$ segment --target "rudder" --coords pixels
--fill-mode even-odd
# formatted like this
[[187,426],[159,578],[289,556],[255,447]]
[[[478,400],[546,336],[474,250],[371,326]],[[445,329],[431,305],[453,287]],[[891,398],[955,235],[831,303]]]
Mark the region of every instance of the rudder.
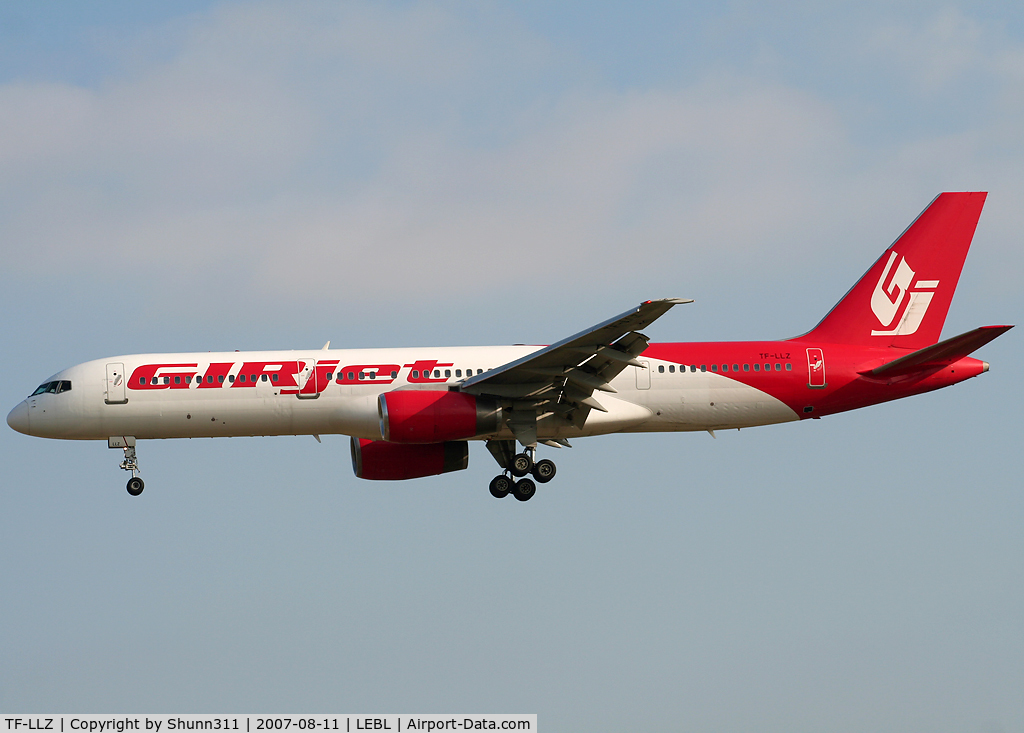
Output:
[[918,349],[938,342],[987,194],[983,192],[947,193],[938,195],[813,330],[798,339],[867,346]]

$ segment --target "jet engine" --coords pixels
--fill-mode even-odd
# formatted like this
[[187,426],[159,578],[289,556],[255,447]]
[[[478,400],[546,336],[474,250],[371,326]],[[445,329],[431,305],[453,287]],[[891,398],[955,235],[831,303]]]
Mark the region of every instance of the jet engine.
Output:
[[495,401],[458,392],[433,390],[397,390],[381,394],[378,401],[381,434],[385,441],[404,444],[433,443],[470,438],[497,432],[500,426],[501,410]]
[[468,444],[462,440],[429,444],[399,444],[352,437],[351,442],[353,469],[358,478],[373,480],[403,480],[441,474],[447,472],[466,469],[468,465]]

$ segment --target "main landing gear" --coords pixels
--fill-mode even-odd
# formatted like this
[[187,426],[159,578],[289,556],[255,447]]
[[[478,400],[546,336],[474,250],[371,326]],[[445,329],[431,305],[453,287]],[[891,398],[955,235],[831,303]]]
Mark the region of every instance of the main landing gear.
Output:
[[124,460],[120,463],[120,468],[127,471],[131,471],[132,476],[128,481],[126,487],[127,492],[133,496],[138,496],[143,492],[145,484],[142,478],[138,476],[139,470],[136,451],[136,439],[132,436],[119,436],[108,438],[108,448],[121,448],[124,452]]
[[[532,498],[536,492],[536,483],[547,483],[556,475],[556,467],[553,461],[546,459],[534,461],[535,449],[528,446],[523,452],[515,455],[506,461],[506,471],[492,479],[489,486],[490,493],[496,498],[503,498],[511,493],[517,500],[525,502]],[[532,480],[525,477],[532,474]]]

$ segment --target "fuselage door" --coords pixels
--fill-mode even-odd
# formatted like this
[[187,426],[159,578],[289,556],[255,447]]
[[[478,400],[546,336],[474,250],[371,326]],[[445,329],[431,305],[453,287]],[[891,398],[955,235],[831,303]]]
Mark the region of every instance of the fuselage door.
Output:
[[330,382],[337,370],[338,360],[329,360],[318,362],[314,358],[300,361],[301,367],[297,379],[300,386],[297,396],[302,399],[315,399],[321,394]]
[[297,396],[301,399],[314,399],[319,397],[319,390],[317,389],[316,378],[315,359],[302,359],[298,363],[299,367],[299,371],[296,378],[299,385],[299,389]]
[[822,349],[818,348],[806,348],[809,374],[808,383],[809,388],[826,388],[825,364]]
[[636,384],[638,390],[648,390],[651,386],[650,362],[645,360],[641,360],[642,367],[634,367],[636,374]]
[[106,379],[105,404],[123,404],[127,402],[126,391],[126,378],[124,374],[124,367],[122,363],[108,363],[106,366]]

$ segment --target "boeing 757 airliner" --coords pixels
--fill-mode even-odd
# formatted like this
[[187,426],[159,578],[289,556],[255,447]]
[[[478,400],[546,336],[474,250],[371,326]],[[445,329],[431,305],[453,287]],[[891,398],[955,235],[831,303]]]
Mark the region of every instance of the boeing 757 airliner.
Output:
[[489,483],[492,496],[528,500],[556,474],[554,462],[536,457],[538,446],[567,447],[570,439],[619,432],[711,431],[773,424],[825,416],[946,387],[988,371],[988,363],[968,356],[1013,326],[986,326],[940,341],[940,334],[985,201],[986,193],[941,193],[812,331],[784,341],[653,343],[641,332],[683,299],[652,300],[552,345],[366,349],[281,351],[123,355],[78,364],[51,376],[7,415],[10,427],[30,436],[76,440],[102,440],[125,453],[120,467],[132,473],[126,489],[134,496],[143,492],[136,451],[139,439],[245,436],[337,434],[349,435],[356,477],[383,480],[411,479],[468,468],[468,442],[482,440],[502,471]]

